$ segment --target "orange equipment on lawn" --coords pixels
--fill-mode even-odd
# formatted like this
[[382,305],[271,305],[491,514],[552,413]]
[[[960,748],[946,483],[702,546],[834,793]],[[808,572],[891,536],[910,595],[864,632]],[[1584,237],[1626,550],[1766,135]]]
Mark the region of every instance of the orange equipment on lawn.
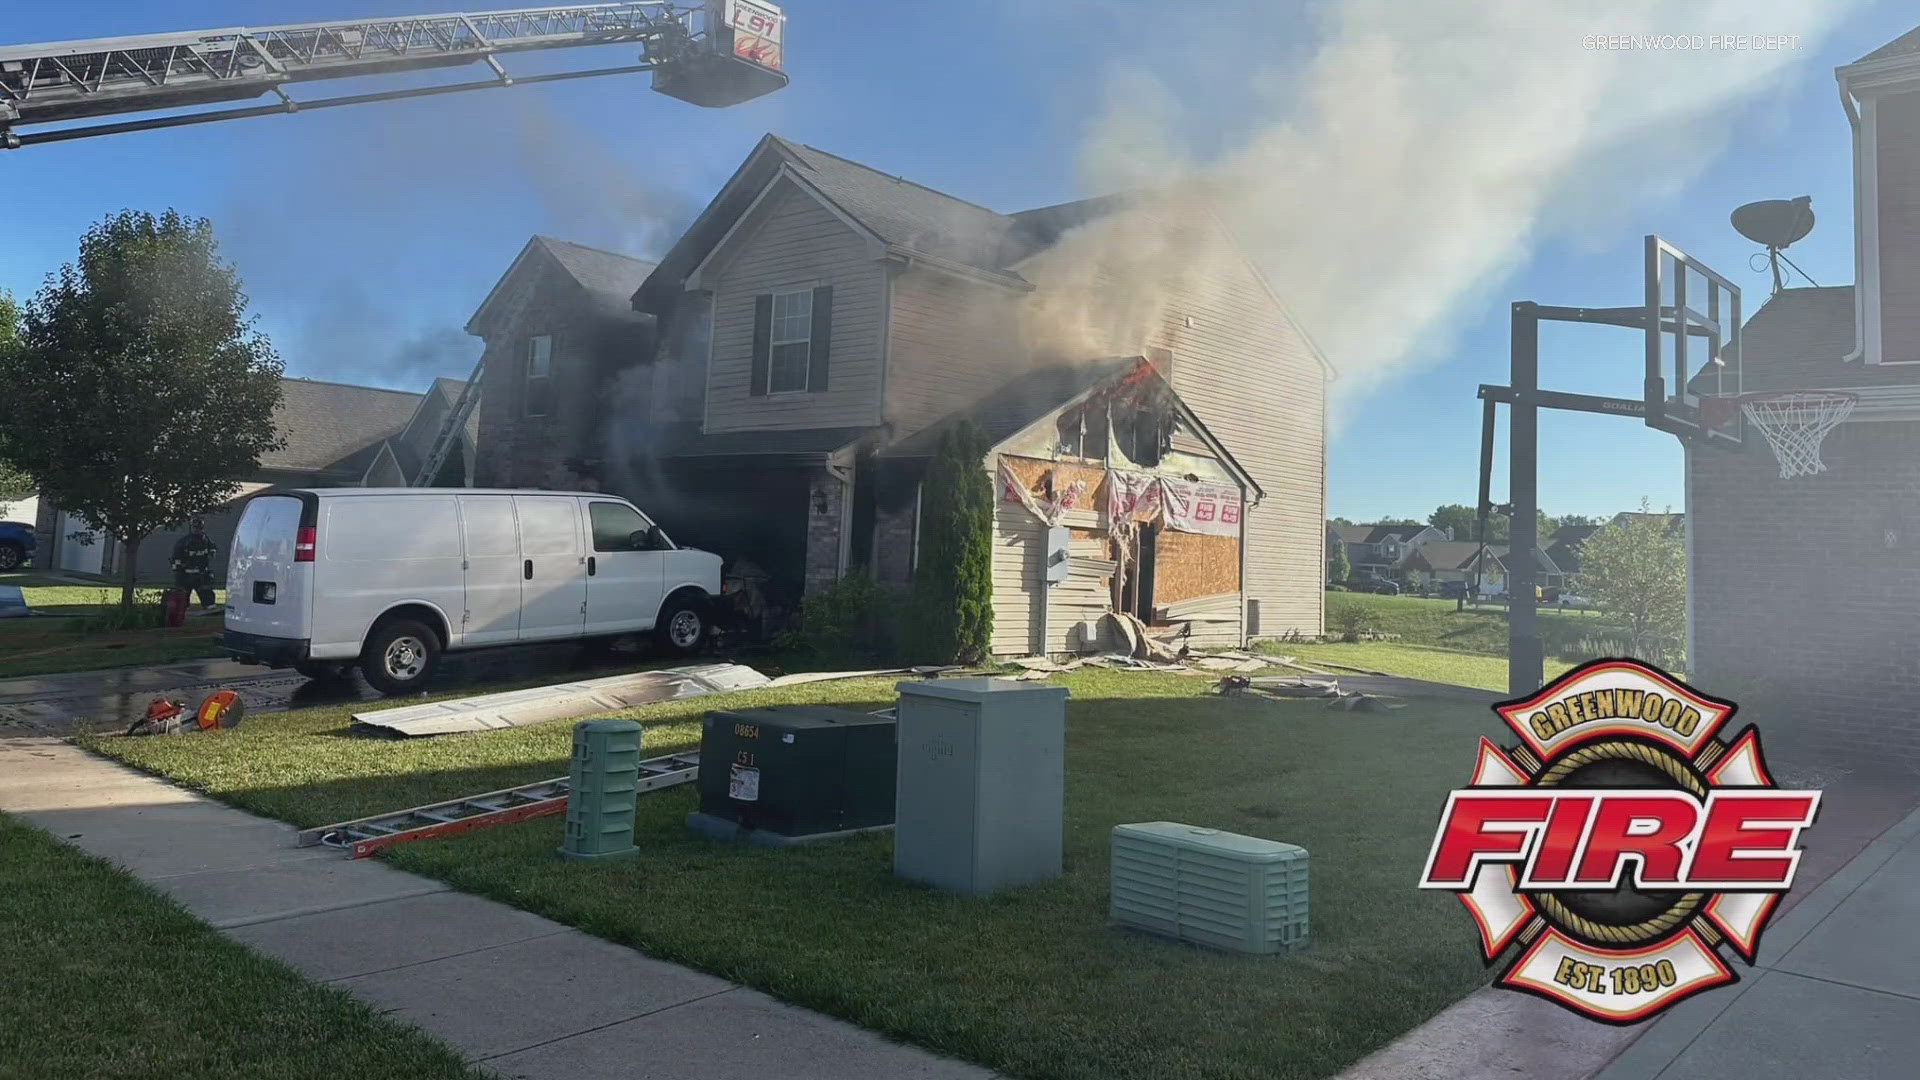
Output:
[[186,701],[155,699],[148,706],[145,713],[132,724],[126,732],[128,736],[182,734],[219,729],[230,729],[238,726],[244,716],[245,708],[243,699],[233,690],[219,690],[206,697],[192,713],[188,715]]

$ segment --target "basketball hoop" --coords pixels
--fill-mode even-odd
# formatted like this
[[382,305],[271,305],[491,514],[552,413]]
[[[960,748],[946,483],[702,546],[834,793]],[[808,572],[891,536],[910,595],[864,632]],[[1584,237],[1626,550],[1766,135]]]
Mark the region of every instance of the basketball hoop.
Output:
[[1813,475],[1827,470],[1818,453],[1826,435],[1849,416],[1857,401],[1856,394],[1827,390],[1805,390],[1704,398],[1701,402],[1701,417],[1706,424],[1716,428],[1724,426],[1737,411],[1764,435],[1779,462],[1781,478]]

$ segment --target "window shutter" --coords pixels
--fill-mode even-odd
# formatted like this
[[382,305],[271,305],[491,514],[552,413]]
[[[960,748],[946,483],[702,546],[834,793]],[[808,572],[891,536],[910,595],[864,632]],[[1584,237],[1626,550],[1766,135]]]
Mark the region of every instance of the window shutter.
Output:
[[762,396],[768,393],[771,344],[771,329],[773,298],[772,293],[763,293],[756,296],[753,347],[749,392],[751,396]]
[[827,390],[830,356],[832,306],[833,286],[823,285],[814,288],[811,322],[811,341],[809,351],[808,392],[821,392]]

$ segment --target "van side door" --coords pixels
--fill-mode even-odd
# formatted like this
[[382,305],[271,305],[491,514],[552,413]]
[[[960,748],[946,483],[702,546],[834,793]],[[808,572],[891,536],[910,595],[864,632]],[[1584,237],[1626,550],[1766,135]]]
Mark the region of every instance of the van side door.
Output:
[[588,559],[586,634],[606,634],[639,631],[653,627],[662,600],[666,550],[652,550],[647,538],[652,524],[625,502],[601,499],[582,499],[587,511],[591,541]]
[[522,559],[512,497],[503,495],[459,495],[465,574],[464,645],[511,643],[519,638],[521,622]]
[[577,499],[570,496],[517,496],[512,496],[519,529],[521,564],[521,606],[519,639],[523,641],[581,636],[584,627],[587,577],[581,517]]

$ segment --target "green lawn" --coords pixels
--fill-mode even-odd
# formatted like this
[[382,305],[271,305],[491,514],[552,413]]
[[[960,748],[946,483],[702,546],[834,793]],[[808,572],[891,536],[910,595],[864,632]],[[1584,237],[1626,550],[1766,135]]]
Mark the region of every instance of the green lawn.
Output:
[[[1503,693],[1508,690],[1508,667],[1506,658],[1423,646],[1386,642],[1338,643],[1316,644],[1287,642],[1263,645],[1260,651],[1293,656],[1305,664],[1329,663],[1409,678],[1476,688]],[[1550,658],[1545,665],[1545,678],[1552,679],[1574,665]]]
[[0,814],[0,896],[5,896],[5,927],[0,942],[0,1078],[164,1077],[170,1080],[361,1080],[365,1078],[481,1080],[452,1050],[409,1027],[393,1022],[339,990],[318,985],[224,937],[122,871],[61,844],[45,833]]
[[[1360,625],[1371,632],[1398,635],[1400,644],[1431,646],[1501,656],[1507,653],[1507,610],[1498,606],[1468,607],[1460,611],[1455,601],[1429,598],[1327,592],[1326,633],[1335,637],[1348,627],[1348,612],[1357,612]],[[1550,655],[1599,655],[1608,651],[1619,632],[1603,613],[1595,611],[1559,611],[1544,606],[1538,614],[1539,629]]]
[[[623,864],[571,864],[554,857],[564,824],[556,817],[390,850],[393,863],[910,1041],[1028,1079],[1327,1077],[1487,981],[1470,922],[1453,897],[1414,888],[1445,793],[1469,773],[1476,736],[1498,730],[1488,709],[1423,700],[1392,714],[1335,713],[1316,703],[1211,696],[1208,679],[1085,671],[1061,679],[1075,694],[1069,708],[1066,876],[1054,882],[976,900],[947,897],[892,878],[890,835],[780,853],[696,839],[683,826],[697,799],[689,786],[643,796],[636,829],[645,858]],[[249,717],[241,730],[174,740],[93,739],[92,747],[242,806],[307,826],[562,774],[569,755],[569,724],[398,743],[348,738],[343,708]],[[1301,844],[1312,853],[1313,947],[1294,958],[1252,958],[1210,953],[1107,926],[1108,831],[1119,822],[1176,819]],[[894,700],[893,681],[879,678],[730,696],[727,707],[806,702],[872,709]],[[693,747],[708,699],[637,708],[650,754]]]
[[[78,585],[63,579],[28,573],[0,574],[0,585],[20,585],[29,606],[43,614],[37,617],[0,620],[0,679],[32,675],[88,670],[218,656],[221,620],[217,617],[194,616],[182,628],[154,628],[114,631],[90,625],[87,619],[118,604],[120,588],[109,583]],[[216,592],[216,600],[224,604],[224,592]]]

